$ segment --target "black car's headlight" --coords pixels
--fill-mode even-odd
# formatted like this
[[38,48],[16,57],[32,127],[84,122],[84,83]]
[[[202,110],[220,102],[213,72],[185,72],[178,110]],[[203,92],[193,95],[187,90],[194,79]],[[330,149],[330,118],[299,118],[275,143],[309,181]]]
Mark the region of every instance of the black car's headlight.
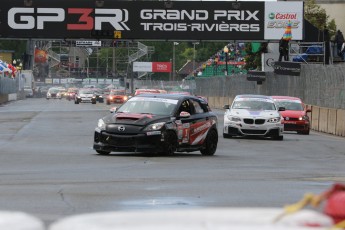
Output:
[[98,122],[98,123],[97,127],[101,130],[105,130],[106,129],[106,125],[103,119],[99,119]]
[[160,130],[165,124],[165,122],[161,122],[157,123],[151,124],[145,127],[144,131],[153,131]]
[[267,122],[272,123],[276,123],[280,122],[281,118],[282,117],[273,117],[275,118],[271,118],[267,120]]

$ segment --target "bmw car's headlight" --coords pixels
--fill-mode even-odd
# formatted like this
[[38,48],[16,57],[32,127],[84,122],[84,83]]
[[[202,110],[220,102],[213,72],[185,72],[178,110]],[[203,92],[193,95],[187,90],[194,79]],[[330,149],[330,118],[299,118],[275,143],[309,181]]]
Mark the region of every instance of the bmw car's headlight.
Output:
[[106,125],[103,119],[99,119],[98,122],[98,128],[102,130],[105,130],[106,129]]
[[228,115],[227,114],[227,118],[231,121],[236,122],[240,122],[241,120],[241,118],[239,117]]
[[280,122],[281,118],[282,117],[273,117],[275,118],[271,118],[266,121],[272,123],[276,123]]
[[160,130],[165,124],[165,122],[158,122],[160,123],[156,123],[148,125],[144,130],[145,131],[153,131]]

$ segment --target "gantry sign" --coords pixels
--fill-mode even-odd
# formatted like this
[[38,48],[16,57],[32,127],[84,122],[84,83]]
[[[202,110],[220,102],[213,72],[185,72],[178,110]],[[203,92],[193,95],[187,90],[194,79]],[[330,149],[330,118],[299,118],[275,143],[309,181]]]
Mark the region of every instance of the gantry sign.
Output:
[[303,2],[244,2],[222,1],[128,1],[98,0],[1,0],[0,12],[0,38],[33,38],[56,39],[141,39],[156,40],[279,40],[284,33],[288,21],[290,20],[292,27],[292,40],[303,40]]

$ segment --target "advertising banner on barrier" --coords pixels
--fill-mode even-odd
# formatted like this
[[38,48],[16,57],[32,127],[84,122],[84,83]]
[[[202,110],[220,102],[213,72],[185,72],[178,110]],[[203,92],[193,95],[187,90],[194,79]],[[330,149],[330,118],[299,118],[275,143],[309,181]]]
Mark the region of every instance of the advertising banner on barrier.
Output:
[[171,62],[133,62],[133,72],[165,72],[170,73],[171,71]]
[[301,67],[301,63],[297,62],[274,62],[273,69],[274,67],[274,73],[281,75],[298,76],[300,76]]
[[42,38],[65,39],[70,38],[96,39],[140,39],[163,40],[268,40],[281,38],[281,30],[288,19],[292,21],[293,39],[302,39],[303,23],[303,2],[258,2],[204,1],[113,1],[109,0],[99,1],[87,0],[79,1],[61,0],[57,1],[37,0],[32,1],[14,0],[2,0],[0,19],[0,37],[5,38]]

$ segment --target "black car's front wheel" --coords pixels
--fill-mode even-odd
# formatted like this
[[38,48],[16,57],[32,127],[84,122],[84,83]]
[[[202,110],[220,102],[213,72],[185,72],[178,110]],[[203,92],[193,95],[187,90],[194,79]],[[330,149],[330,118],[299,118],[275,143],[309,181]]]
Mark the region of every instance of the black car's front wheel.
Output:
[[167,131],[164,133],[164,137],[163,150],[161,153],[167,155],[173,155],[175,152],[177,148],[177,137],[175,133],[171,131]]
[[217,147],[218,139],[218,134],[216,130],[215,129],[211,129],[207,135],[206,139],[204,143],[203,149],[200,150],[201,154],[204,155],[214,155],[216,151]]

